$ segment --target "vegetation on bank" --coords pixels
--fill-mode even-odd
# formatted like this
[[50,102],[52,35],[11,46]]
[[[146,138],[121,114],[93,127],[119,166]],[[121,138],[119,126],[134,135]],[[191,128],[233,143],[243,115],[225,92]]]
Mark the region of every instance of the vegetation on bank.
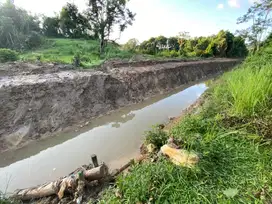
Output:
[[113,43],[109,43],[105,50],[104,54],[101,56],[99,52],[99,42],[96,40],[72,39],[52,38],[47,38],[45,43],[38,49],[33,50],[25,52],[20,55],[21,60],[28,61],[36,61],[38,60],[44,62],[56,62],[60,63],[69,64],[73,63],[75,57],[79,57],[80,64],[81,66],[88,67],[93,65],[97,65],[108,59],[117,58],[119,59],[130,58],[134,55],[131,51],[121,50],[119,45]]
[[183,40],[180,38],[166,38],[162,36],[157,38],[153,38],[138,45],[136,40],[131,40],[123,46],[121,46],[113,42],[109,42],[102,56],[99,51],[100,47],[98,40],[71,39],[55,38],[46,40],[40,48],[24,52],[21,56],[21,60],[34,61],[38,60],[44,62],[57,62],[69,64],[74,62],[75,58],[78,58],[81,66],[89,67],[93,65],[97,65],[106,60],[111,59],[133,59],[136,55],[141,56],[141,59],[152,58],[174,58],[219,57],[245,57],[248,52],[243,39],[239,37],[236,37],[231,33],[227,31],[220,31],[217,36],[195,38]]
[[[190,57],[244,57],[249,53],[246,47],[244,38],[238,36],[234,36],[231,32],[222,30],[218,33],[219,34],[206,37],[192,37],[187,33],[180,33],[179,36],[167,38],[163,36],[160,36],[155,38],[153,37],[148,40],[143,42],[134,48],[140,52],[146,54],[156,55],[168,57],[175,57],[179,56]],[[124,47],[133,47],[128,45],[133,43],[130,40]]]
[[243,64],[232,71],[225,74],[213,83],[210,88],[205,94],[205,102],[196,113],[189,114],[167,133],[157,129],[147,133],[147,141],[153,143],[159,149],[161,145],[167,143],[167,139],[170,135],[182,149],[197,151],[200,157],[199,163],[193,168],[189,168],[177,166],[164,157],[160,157],[154,162],[155,155],[149,155],[149,159],[145,163],[133,165],[130,174],[120,176],[117,180],[115,187],[107,190],[99,203],[270,203],[272,199],[272,176],[271,172],[272,166],[272,149],[271,145],[272,133],[272,56],[270,42],[266,42],[266,46],[253,56],[248,57]]
[[[271,4],[270,0],[263,0],[253,5],[245,15],[238,19],[237,23],[247,23],[253,20],[252,24],[248,29],[239,31],[239,35],[235,35],[228,31],[221,31],[216,35],[205,37],[192,37],[186,32],[181,32],[178,36],[170,37],[159,36],[140,43],[135,39],[131,39],[123,46],[114,43],[109,40],[110,36],[114,28],[118,27],[121,34],[134,20],[135,14],[126,7],[127,1],[120,0],[114,1],[103,0],[101,1],[89,1],[84,10],[80,12],[76,5],[72,3],[68,3],[64,5],[60,12],[53,17],[41,16],[34,16],[23,9],[19,8],[10,0],[6,0],[6,3],[0,3],[0,48],[11,49],[20,52],[22,60],[52,62],[71,63],[77,66],[89,66],[98,64],[107,59],[118,58],[130,58],[134,55],[143,55],[147,54],[153,57],[173,58],[196,57],[245,57],[248,53],[247,46],[252,47],[254,51],[258,50],[265,32],[269,32],[271,21],[270,12]],[[0,62],[5,62],[10,58],[5,56]],[[246,47],[245,40],[248,42]],[[10,61],[14,61],[13,57]]]

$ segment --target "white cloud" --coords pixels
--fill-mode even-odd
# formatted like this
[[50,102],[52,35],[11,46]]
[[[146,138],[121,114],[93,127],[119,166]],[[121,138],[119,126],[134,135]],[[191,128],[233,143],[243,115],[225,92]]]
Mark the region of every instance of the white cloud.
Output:
[[239,8],[240,7],[239,0],[228,0],[228,4],[230,7]]
[[248,0],[251,5],[253,5],[256,1],[256,3],[260,3],[262,1],[258,0]]
[[224,4],[218,4],[217,7],[219,9],[223,9],[224,8]]

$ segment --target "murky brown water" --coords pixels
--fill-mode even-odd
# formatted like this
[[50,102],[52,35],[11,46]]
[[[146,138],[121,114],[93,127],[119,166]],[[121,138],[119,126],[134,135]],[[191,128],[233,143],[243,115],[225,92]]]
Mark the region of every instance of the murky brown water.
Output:
[[117,168],[139,154],[139,148],[142,142],[144,136],[144,132],[148,130],[155,124],[166,122],[170,116],[177,116],[184,109],[194,102],[206,89],[205,83],[201,83],[193,86],[183,86],[171,93],[157,96],[147,100],[142,103],[123,108],[108,115],[92,120],[89,125],[83,128],[78,132],[63,133],[55,137],[50,138],[32,143],[25,147],[16,151],[3,153],[0,157],[0,191],[5,192],[12,192],[16,189],[34,186],[49,181],[54,180],[69,173],[78,167],[83,164],[89,163],[91,154],[97,154],[99,160],[104,162],[112,168]]

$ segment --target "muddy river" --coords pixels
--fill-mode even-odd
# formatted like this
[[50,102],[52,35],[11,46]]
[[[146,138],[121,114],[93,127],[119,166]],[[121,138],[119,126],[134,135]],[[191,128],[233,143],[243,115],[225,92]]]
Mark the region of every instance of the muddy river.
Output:
[[91,120],[89,124],[83,128],[75,127],[73,132],[64,132],[56,136],[35,142],[31,143],[25,147],[15,151],[1,154],[0,159],[0,191],[5,192],[12,192],[16,189],[29,187],[53,180],[68,174],[78,167],[82,165],[90,162],[92,154],[96,154],[100,162],[104,162],[109,165],[112,169],[117,168],[139,154],[139,148],[143,140],[145,131],[150,130],[152,125],[167,122],[169,117],[176,116],[184,109],[194,102],[207,88],[204,83],[183,86],[170,93],[166,94],[158,95],[139,104],[129,106],[115,111],[108,115],[95,119]]

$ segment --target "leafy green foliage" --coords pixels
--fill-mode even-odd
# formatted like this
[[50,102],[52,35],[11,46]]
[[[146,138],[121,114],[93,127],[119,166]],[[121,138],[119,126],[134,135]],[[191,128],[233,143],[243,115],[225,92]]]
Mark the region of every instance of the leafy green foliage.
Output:
[[73,60],[73,64],[75,67],[79,67],[81,64],[81,57],[79,52],[77,52],[74,56]]
[[161,56],[170,57],[186,56],[191,57],[243,57],[247,56],[248,52],[243,38],[239,36],[235,36],[228,31],[221,30],[217,35],[208,37],[190,38],[188,34],[180,36],[176,38],[175,37],[167,38],[163,36],[160,36],[156,38],[153,37],[148,40],[141,43],[139,47],[139,51],[145,54],[157,55]]
[[[59,25],[61,30],[62,35],[69,38],[82,38],[87,37],[91,27],[87,19],[84,15],[79,12],[77,7],[75,4],[67,3],[62,9],[60,13],[59,21]],[[54,20],[53,23],[55,23]]]
[[135,38],[128,40],[128,42],[123,45],[123,47],[125,50],[132,51],[136,51],[137,47],[139,43],[140,42],[136,39]]
[[42,37],[38,32],[32,31],[31,31],[29,35],[27,37],[25,41],[26,47],[29,49],[37,48],[40,47],[43,41]]
[[152,131],[148,131],[146,134],[145,141],[146,144],[151,144],[155,145],[155,147],[159,149],[162,145],[166,144],[168,139],[168,135],[161,129],[158,127],[154,127]]
[[251,6],[246,14],[239,18],[238,17],[237,23],[240,24],[246,23],[248,24],[252,20],[252,24],[246,29],[239,30],[238,33],[246,39],[253,48],[253,52],[258,51],[259,49],[264,36],[265,32],[271,32],[272,20],[271,14],[272,2],[271,0],[262,0],[258,1],[255,1],[254,5]]
[[40,48],[25,52],[19,56],[23,59],[27,61],[36,61],[38,55],[40,57],[42,62],[56,62],[61,63],[70,64],[74,61],[74,56],[78,53],[80,53],[80,64],[84,67],[89,67],[100,64],[105,60],[113,58],[130,58],[133,54],[133,53],[125,50],[121,50],[119,46],[111,43],[110,42],[105,50],[105,54],[101,57],[99,51],[99,42],[96,40],[85,40],[67,39],[63,39],[58,38],[54,39],[48,39],[44,42]]
[[24,10],[16,7],[15,6],[11,1],[7,1],[6,3],[2,4],[0,4],[0,48],[20,49],[24,49],[26,48],[26,44],[25,43],[31,32],[36,31],[34,32],[38,32],[40,31],[39,22],[38,18],[30,15]]
[[87,39],[93,37],[90,35],[91,27],[87,19],[83,14],[79,12],[78,8],[75,4],[69,3],[67,3],[62,9],[60,13],[54,17],[44,17],[43,22],[43,32],[45,36],[50,37],[56,37],[77,38],[83,38]]
[[62,37],[61,31],[60,28],[60,22],[59,17],[44,17],[43,22],[43,27],[42,31],[45,36],[50,37]]
[[123,0],[107,1],[109,0],[90,0],[89,3],[88,8],[85,12],[86,15],[93,29],[93,32],[99,37],[100,43],[100,54],[103,54],[105,46],[106,46],[105,39],[108,39],[112,31],[113,27],[114,26],[118,26],[119,28],[120,33],[124,31],[128,25],[132,25],[135,15],[126,7],[127,1]]
[[18,53],[12,50],[8,49],[0,49],[0,62],[2,63],[12,61],[16,61],[18,58]]
[[177,51],[173,50],[169,51],[168,50],[164,50],[160,52],[159,51],[158,56],[160,56],[168,58],[174,58],[179,56],[181,54]]

